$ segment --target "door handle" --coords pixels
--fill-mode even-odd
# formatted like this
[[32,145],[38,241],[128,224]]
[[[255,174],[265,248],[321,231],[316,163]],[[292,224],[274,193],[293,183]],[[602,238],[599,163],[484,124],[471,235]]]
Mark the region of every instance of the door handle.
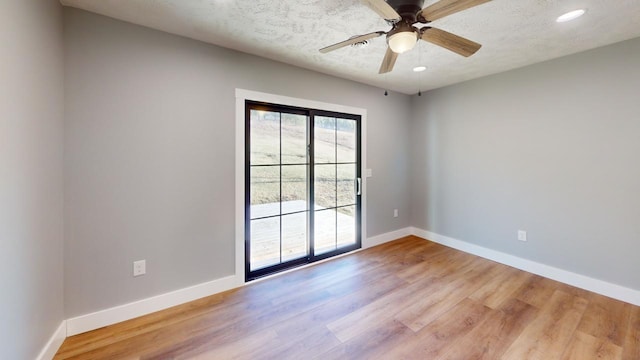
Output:
[[357,184],[356,189],[356,195],[359,196],[361,195],[362,189],[362,182],[360,177],[358,177],[356,183]]

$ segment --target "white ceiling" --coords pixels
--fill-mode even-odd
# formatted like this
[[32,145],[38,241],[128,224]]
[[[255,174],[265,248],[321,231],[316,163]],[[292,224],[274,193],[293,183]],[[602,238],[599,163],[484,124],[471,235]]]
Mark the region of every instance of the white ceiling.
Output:
[[[495,0],[433,22],[430,26],[440,28],[483,44],[483,48],[470,58],[465,58],[421,40],[415,49],[400,56],[392,73],[379,76],[378,71],[386,50],[385,36],[373,39],[368,47],[360,48],[346,47],[327,54],[320,54],[318,49],[353,36],[390,28],[384,20],[358,0],[61,0],[64,5],[75,7],[141,25],[360,82],[409,94],[440,87],[606,45],[640,36],[640,0]],[[568,11],[586,7],[586,15],[572,22],[555,23],[556,17]],[[427,66],[427,70],[421,73],[413,73],[412,68],[419,65]],[[438,1],[425,0],[425,7]]]

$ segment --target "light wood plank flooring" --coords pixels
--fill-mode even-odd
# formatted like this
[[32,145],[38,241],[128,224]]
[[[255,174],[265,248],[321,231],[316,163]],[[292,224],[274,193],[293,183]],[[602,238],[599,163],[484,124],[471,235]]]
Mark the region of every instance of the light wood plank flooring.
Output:
[[285,274],[139,318],[66,339],[55,359],[321,359],[581,359],[640,359],[640,308],[467,254],[415,237],[408,237],[377,247]]

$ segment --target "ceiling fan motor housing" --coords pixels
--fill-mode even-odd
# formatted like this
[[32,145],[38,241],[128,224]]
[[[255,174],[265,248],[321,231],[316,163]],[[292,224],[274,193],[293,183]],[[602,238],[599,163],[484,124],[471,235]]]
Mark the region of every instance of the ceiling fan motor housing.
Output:
[[394,34],[402,32],[414,32],[418,33],[419,31],[417,28],[413,26],[411,22],[408,22],[403,20],[394,25],[394,27],[387,34],[387,38],[392,37]]
[[402,21],[412,24],[417,21],[417,14],[423,9],[424,0],[388,0],[387,3],[402,17]]

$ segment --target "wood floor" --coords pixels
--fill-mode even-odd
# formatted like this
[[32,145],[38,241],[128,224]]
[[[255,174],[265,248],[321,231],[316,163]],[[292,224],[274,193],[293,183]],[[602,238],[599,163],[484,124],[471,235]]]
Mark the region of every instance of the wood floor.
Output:
[[635,306],[569,286],[413,237],[408,237],[393,242],[146,316],[65,339],[55,359],[327,359],[615,359],[640,360],[640,307]]

